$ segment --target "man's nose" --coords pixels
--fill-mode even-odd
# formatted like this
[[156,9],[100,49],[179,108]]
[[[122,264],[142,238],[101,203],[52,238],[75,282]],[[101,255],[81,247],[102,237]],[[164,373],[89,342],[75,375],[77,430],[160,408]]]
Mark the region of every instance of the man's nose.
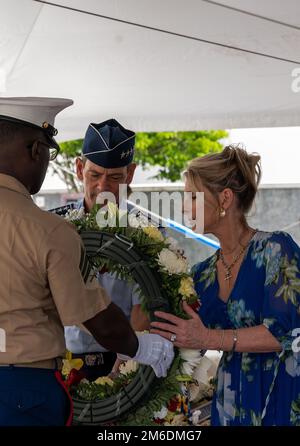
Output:
[[100,192],[104,192],[107,191],[108,185],[107,178],[104,176],[103,176],[99,178],[97,182],[97,186],[96,186],[98,191]]

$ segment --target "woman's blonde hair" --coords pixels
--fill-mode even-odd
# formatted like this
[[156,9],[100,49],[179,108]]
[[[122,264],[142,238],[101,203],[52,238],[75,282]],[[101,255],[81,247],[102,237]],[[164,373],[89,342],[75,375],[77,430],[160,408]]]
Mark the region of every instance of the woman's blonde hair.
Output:
[[230,188],[236,195],[239,209],[245,214],[251,209],[258,187],[261,177],[260,155],[256,154],[248,154],[245,149],[234,145],[229,145],[224,148],[222,152],[218,153],[210,154],[192,160],[188,165],[185,175],[187,180],[197,189],[197,184],[200,180],[203,185],[217,198],[217,194],[221,192],[226,188]]

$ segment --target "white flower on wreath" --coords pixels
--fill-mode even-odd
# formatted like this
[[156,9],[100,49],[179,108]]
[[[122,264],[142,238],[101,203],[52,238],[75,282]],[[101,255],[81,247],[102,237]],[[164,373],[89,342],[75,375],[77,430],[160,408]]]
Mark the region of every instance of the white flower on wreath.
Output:
[[200,362],[196,367],[193,374],[193,378],[200,384],[202,384],[206,386],[208,386],[211,378],[215,376],[217,369],[217,361],[214,361],[209,358],[205,356],[203,357],[202,357]]
[[136,228],[141,228],[148,227],[149,225],[149,219],[144,215],[140,213],[140,214],[133,213],[129,213],[128,216],[128,222],[131,227]]
[[180,348],[179,350],[181,358],[182,358],[184,362],[181,366],[181,373],[192,377],[195,368],[199,365],[203,358],[202,355],[199,350],[191,349]]
[[64,218],[69,222],[71,222],[82,219],[85,215],[85,212],[83,207],[82,207],[78,209],[73,209],[68,211],[65,215]]
[[146,226],[148,227],[144,227],[143,230],[149,237],[158,242],[163,242],[164,240],[164,238],[162,234],[158,228],[154,226]]
[[202,414],[201,410],[197,409],[199,410],[194,410],[191,417],[191,421],[193,426],[198,425],[199,422],[200,424],[201,416],[201,412]]
[[168,245],[168,249],[169,249],[173,252],[178,253],[176,252],[181,252],[181,250],[179,246],[178,241],[172,237],[167,237],[165,240],[166,244]]
[[187,273],[188,271],[188,265],[187,261],[184,257],[176,255],[176,254],[169,249],[165,248],[164,247],[160,253],[159,252],[158,259],[158,264],[165,270],[170,274],[178,274]]
[[179,349],[180,355],[184,362],[181,366],[180,371],[183,375],[188,375],[194,380],[188,384],[189,399],[196,402],[200,400],[207,395],[208,397],[211,386],[210,383],[211,378],[215,376],[217,367],[217,364],[209,358],[202,355],[200,351],[191,349]]
[[185,277],[181,279],[179,290],[178,290],[180,294],[184,297],[188,297],[195,296],[196,294],[196,292],[194,288],[194,283],[192,278],[190,277]]
[[153,417],[156,419],[163,419],[167,416],[168,412],[168,411],[167,407],[163,406],[162,406],[160,410],[161,411],[157,411],[153,413]]
[[138,362],[132,360],[128,360],[120,365],[119,370],[120,374],[123,375],[127,375],[131,373],[136,372],[138,368]]

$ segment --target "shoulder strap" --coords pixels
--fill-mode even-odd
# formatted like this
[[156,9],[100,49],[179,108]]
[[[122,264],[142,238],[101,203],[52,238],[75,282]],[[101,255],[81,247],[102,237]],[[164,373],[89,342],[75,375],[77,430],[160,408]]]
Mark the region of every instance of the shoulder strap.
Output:
[[76,208],[76,203],[69,203],[69,204],[59,207],[48,210],[48,212],[54,213],[60,216],[62,216],[66,215],[69,210],[72,210]]

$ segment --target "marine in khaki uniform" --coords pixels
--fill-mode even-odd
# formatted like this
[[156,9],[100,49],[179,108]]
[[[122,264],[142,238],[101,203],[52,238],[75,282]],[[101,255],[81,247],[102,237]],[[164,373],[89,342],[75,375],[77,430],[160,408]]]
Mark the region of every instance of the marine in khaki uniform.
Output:
[[31,195],[38,192],[43,182],[50,159],[54,159],[59,149],[54,137],[57,132],[54,126],[54,119],[57,113],[73,103],[69,100],[48,98],[0,98],[0,309],[0,324],[1,334],[5,333],[5,343],[1,342],[0,363],[0,425],[65,425],[68,418],[68,399],[60,380],[60,360],[65,350],[64,331],[63,326],[83,324],[100,344],[109,350],[118,352],[122,358],[132,357],[139,362],[151,365],[158,376],[164,376],[173,358],[173,344],[157,335],[150,334],[137,337],[122,312],[110,299],[96,280],[87,279],[89,266],[80,238],[74,229],[58,216],[41,210],[34,204]]

